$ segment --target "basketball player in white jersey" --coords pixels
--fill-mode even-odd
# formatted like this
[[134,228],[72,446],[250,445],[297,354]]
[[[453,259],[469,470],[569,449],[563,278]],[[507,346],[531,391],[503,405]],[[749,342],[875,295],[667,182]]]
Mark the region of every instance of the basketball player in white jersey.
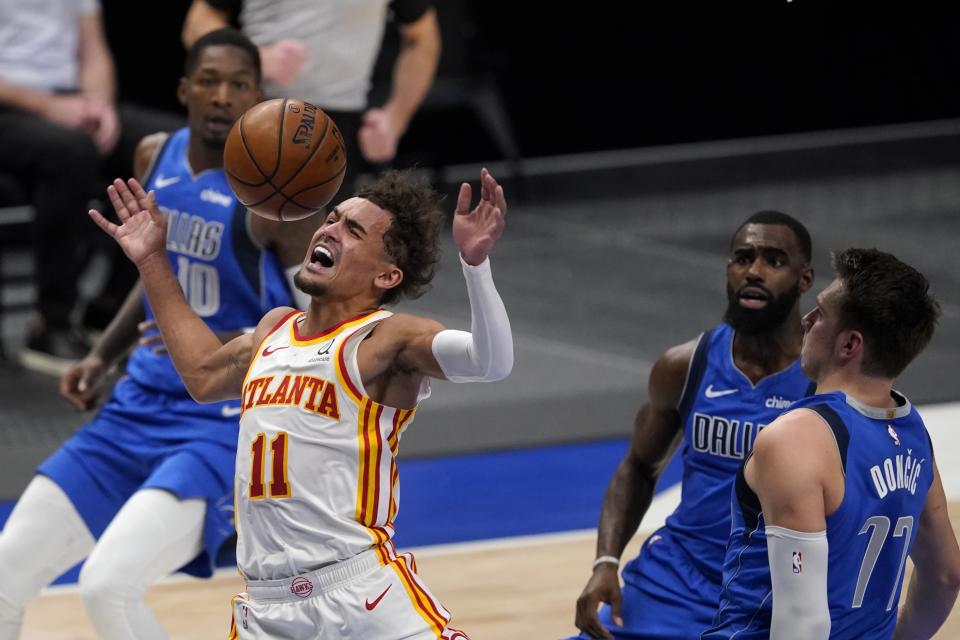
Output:
[[222,344],[187,304],[164,252],[165,222],[154,201],[135,180],[115,182],[107,191],[122,224],[114,225],[96,211],[89,212],[98,225],[115,239],[138,268],[165,343],[192,397],[201,402],[241,397],[242,409],[235,484],[238,565],[246,581],[246,593],[235,598],[233,638],[467,638],[447,626],[450,616],[419,579],[412,556],[397,553],[391,541],[398,504],[396,456],[399,438],[428,392],[430,377],[460,382],[500,380],[512,370],[513,348],[508,316],[492,280],[488,255],[503,231],[506,203],[501,186],[483,169],[479,204],[471,210],[472,189],[465,183],[460,188],[453,225],[471,305],[472,332],[453,331],[428,318],[388,312],[380,306],[417,294],[431,281],[437,257],[437,238],[442,218],[435,192],[408,172],[390,172],[332,210],[315,235],[295,283],[313,298],[306,312],[280,307],[265,315],[254,332]]

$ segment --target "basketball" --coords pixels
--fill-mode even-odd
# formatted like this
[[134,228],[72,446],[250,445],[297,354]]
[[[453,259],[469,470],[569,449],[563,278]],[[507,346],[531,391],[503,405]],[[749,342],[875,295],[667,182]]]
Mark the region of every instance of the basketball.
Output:
[[228,182],[240,202],[256,214],[273,220],[290,221],[307,217],[324,208],[334,197],[343,181],[346,165],[346,155],[341,133],[331,118],[315,105],[296,99],[273,99],[253,106],[234,124],[227,138],[224,151],[224,166]]

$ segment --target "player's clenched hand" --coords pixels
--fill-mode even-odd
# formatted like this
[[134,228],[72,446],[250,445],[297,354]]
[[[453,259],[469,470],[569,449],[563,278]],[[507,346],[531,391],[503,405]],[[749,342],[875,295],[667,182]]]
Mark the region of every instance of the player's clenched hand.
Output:
[[507,206],[502,188],[488,171],[484,168],[481,173],[480,185],[481,189],[480,201],[475,208],[471,210],[472,191],[469,183],[463,183],[459,191],[453,225],[454,239],[464,260],[475,267],[484,261],[503,232]]
[[288,86],[299,77],[302,67],[309,56],[309,52],[305,44],[298,40],[288,39],[283,39],[269,45],[264,45],[259,48],[262,64],[263,78],[280,86]]
[[598,618],[598,609],[601,603],[606,603],[610,605],[613,619],[617,624],[623,626],[620,611],[622,596],[619,583],[617,566],[612,564],[602,564],[597,567],[577,602],[575,626],[591,638],[612,640],[613,636],[600,622]]
[[88,354],[85,358],[72,364],[62,375],[59,382],[59,390],[61,394],[72,406],[81,411],[90,410],[97,404],[103,390],[103,383],[106,372],[106,367],[103,359],[94,354]]
[[166,260],[165,244],[166,234],[166,221],[159,209],[152,191],[147,194],[137,180],[131,178],[126,184],[117,178],[107,190],[110,200],[122,224],[117,225],[109,221],[98,211],[91,209],[88,213],[97,225],[116,240],[130,260],[139,267],[155,256]]
[[397,124],[389,112],[380,108],[368,110],[363,117],[363,124],[358,135],[358,141],[361,153],[368,162],[375,163],[383,163],[391,161],[395,156],[398,143],[401,133]]

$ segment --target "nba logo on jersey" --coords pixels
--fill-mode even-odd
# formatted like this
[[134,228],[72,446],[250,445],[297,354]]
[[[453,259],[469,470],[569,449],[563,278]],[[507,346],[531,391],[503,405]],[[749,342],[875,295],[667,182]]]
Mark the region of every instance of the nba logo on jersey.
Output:
[[798,574],[802,572],[802,553],[799,551],[793,551],[792,558],[792,570],[794,574]]
[[892,425],[888,424],[888,433],[898,447],[900,445],[900,441],[898,435],[894,429]]

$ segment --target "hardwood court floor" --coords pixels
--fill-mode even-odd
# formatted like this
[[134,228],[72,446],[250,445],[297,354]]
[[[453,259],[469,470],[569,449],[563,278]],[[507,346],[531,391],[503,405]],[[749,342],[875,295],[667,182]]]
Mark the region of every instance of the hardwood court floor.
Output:
[[[467,632],[473,640],[555,640],[572,634],[574,603],[587,578],[594,547],[593,535],[579,533],[455,547],[428,549],[416,554],[419,571],[434,592],[454,615],[453,625]],[[226,573],[207,581],[175,578],[152,587],[146,598],[174,640],[204,640],[226,638],[229,622],[231,596],[243,589],[238,575]],[[59,591],[52,590],[34,601],[27,611],[22,637],[28,640],[94,640],[76,590]],[[948,622],[935,637],[941,640],[960,639],[960,608],[955,608]],[[949,507],[955,532],[960,533],[960,500],[954,500]],[[634,557],[645,534],[640,533],[629,545],[624,557]]]

